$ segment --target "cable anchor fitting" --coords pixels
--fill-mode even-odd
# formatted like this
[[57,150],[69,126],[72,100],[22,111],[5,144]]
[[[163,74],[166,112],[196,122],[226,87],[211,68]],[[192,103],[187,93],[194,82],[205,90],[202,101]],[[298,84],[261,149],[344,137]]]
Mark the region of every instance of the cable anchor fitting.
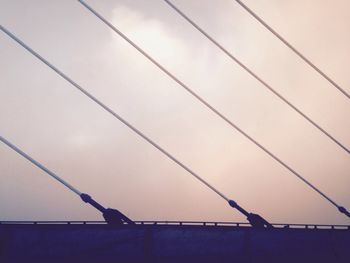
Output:
[[273,227],[269,222],[259,215],[257,214],[247,212],[247,211],[238,205],[235,201],[231,200],[228,201],[228,202],[231,207],[236,209],[240,212],[245,215],[249,223],[255,228],[273,228]]
[[350,213],[349,210],[348,212],[346,208],[342,206],[338,206],[338,210],[342,213],[349,217],[350,219]]
[[88,203],[101,212],[106,222],[110,225],[116,225],[131,224],[131,225],[135,224],[134,222],[118,210],[104,207],[97,202],[89,195],[83,192],[80,196],[82,200],[86,203]]

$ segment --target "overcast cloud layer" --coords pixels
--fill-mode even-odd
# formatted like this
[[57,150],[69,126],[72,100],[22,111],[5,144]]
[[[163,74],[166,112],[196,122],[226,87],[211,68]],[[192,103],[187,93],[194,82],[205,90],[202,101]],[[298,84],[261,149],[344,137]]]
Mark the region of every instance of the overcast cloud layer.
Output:
[[[3,25],[77,82],[223,192],[248,210],[259,213],[272,222],[349,224],[349,220],[338,212],[334,207],[197,101],[147,60],[76,1],[12,0],[0,0],[0,20]],[[0,134],[81,190],[88,193],[107,206],[117,208],[135,220],[191,220],[244,221],[243,216],[233,210],[219,197],[88,99],[4,34],[0,32]],[[91,0],[86,1],[123,32],[163,64],[202,97],[339,203],[350,209],[350,156],[302,118],[229,59],[161,0],[143,1],[104,1]],[[206,1],[173,0],[178,6],[267,82],[349,148],[350,144],[350,101],[297,57],[260,25],[232,0]],[[291,1],[267,0],[260,1],[246,0],[247,4],[350,93],[350,2],[345,0],[295,0]],[[4,145],[0,145],[0,200],[1,220],[101,220],[100,215],[73,194]]]

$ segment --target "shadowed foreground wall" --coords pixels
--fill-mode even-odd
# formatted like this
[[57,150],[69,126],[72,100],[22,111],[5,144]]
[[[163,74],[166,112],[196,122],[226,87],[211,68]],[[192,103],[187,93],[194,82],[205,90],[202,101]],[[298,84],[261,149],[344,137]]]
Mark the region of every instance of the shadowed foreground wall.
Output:
[[112,262],[345,262],[350,262],[350,230],[328,229],[287,229],[259,230],[248,227],[206,226],[198,226],[144,225],[113,227],[106,225],[57,225],[50,224],[46,225],[0,225],[0,262],[92,262],[99,262],[103,263]]

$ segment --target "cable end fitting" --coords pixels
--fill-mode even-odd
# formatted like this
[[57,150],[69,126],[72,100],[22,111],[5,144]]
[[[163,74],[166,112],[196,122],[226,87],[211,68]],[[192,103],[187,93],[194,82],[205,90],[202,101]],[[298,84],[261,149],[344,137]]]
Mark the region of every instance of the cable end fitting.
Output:
[[91,196],[83,192],[80,196],[83,201],[91,205],[95,208],[101,212],[106,222],[110,225],[123,225],[124,223],[132,225],[135,224],[133,221],[120,212],[118,210],[109,208],[105,208],[100,204],[94,200]]
[[231,207],[236,209],[247,217],[248,222],[255,228],[273,228],[273,227],[269,222],[259,215],[258,214],[250,213],[245,210],[241,207],[234,201],[233,200],[229,200],[228,202]]
[[338,209],[340,212],[344,214],[350,218],[350,214],[349,211],[347,211],[345,207],[341,206],[339,206]]
[[91,196],[85,193],[81,193],[83,194],[80,194],[81,199],[86,203],[90,204],[91,205],[95,208],[99,210],[100,212],[104,213],[106,210],[106,208],[105,208],[100,204],[94,200]]
[[82,200],[86,203],[90,203],[92,199],[90,195],[84,193],[83,192],[80,196]]
[[235,201],[231,200],[228,201],[228,202],[231,207],[233,208],[237,208],[237,203]]

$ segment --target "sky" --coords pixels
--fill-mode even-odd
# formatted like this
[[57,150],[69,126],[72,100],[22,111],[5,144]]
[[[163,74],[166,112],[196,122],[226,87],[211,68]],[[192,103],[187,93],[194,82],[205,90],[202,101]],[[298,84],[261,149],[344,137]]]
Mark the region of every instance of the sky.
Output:
[[[328,202],[200,103],[76,1],[71,0],[49,1],[0,0],[0,18],[1,24],[75,81],[226,195],[237,202],[248,211],[258,213],[270,222],[285,223],[350,224],[349,220]],[[0,134],[81,191],[88,193],[105,206],[116,208],[135,220],[245,221],[245,217],[231,208],[220,197],[79,92],[66,81],[0,31]],[[350,210],[350,156],[233,62],[161,0],[139,1],[86,0],[86,2],[218,110],[337,202]],[[178,7],[264,80],[327,131],[349,148],[350,143],[350,101],[259,24],[233,0],[203,1],[173,0]],[[350,89],[350,30],[350,1],[312,0],[245,0],[244,2],[349,93]],[[101,215],[82,201],[74,194],[6,146],[0,144],[0,220],[102,220]]]

